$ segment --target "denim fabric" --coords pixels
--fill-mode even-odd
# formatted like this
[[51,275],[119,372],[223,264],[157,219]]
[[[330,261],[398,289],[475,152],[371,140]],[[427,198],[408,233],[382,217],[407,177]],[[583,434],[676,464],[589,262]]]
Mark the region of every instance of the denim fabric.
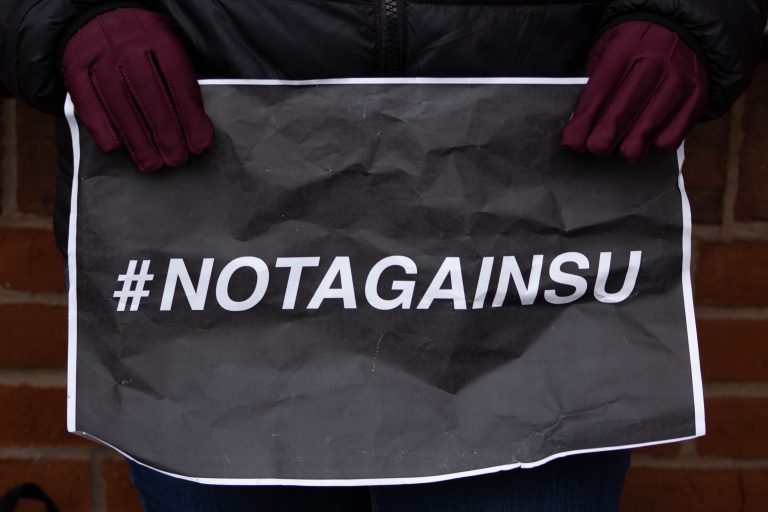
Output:
[[428,484],[364,487],[230,486],[203,485],[171,477],[131,462],[132,478],[142,497],[146,512],[242,512],[246,511],[273,512],[311,511],[326,512],[559,512],[614,512],[618,509],[625,476],[630,460],[630,450],[622,450],[561,458],[534,469],[519,469]]

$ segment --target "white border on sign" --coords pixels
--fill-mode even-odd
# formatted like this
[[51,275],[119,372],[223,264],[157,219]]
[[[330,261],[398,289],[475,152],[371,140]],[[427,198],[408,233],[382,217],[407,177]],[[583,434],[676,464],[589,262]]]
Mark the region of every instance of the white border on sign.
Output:
[[76,235],[77,217],[80,153],[79,127],[74,112],[74,107],[69,94],[67,94],[64,111],[70,130],[72,138],[73,162],[73,174],[68,243],[68,257],[67,261],[69,286],[68,291],[68,344],[67,367],[67,428],[69,432],[76,432],[76,380],[77,358],[77,298]]
[[685,156],[683,142],[677,151],[679,173],[678,178],[678,186],[681,194],[683,222],[682,247],[682,285],[691,363],[692,386],[694,398],[696,436],[703,436],[706,432],[703,388],[698,345],[697,332],[694,309],[690,269],[691,255],[691,237],[692,225],[690,204],[685,189],[682,171]]
[[[68,246],[69,284],[68,299],[68,336],[67,421],[68,431],[96,441],[115,450],[138,464],[172,477],[204,484],[231,485],[353,486],[395,485],[428,483],[493,473],[518,468],[533,468],[558,458],[572,455],[638,448],[688,440],[705,434],[704,402],[692,292],[690,269],[691,255],[691,214],[682,174],[682,167],[684,159],[684,144],[677,151],[679,172],[678,184],[681,195],[683,220],[682,247],[682,283],[693,384],[696,434],[687,437],[628,445],[575,450],[555,454],[538,461],[526,463],[520,462],[468,471],[419,477],[356,479],[291,479],[269,478],[217,478],[191,477],[160,470],[133,458],[119,449],[85,432],[76,430],[77,308],[76,240],[78,184],[80,155],[79,129],[75,116],[73,104],[68,94],[65,106],[65,114],[71,131],[73,148],[73,179]],[[355,84],[449,84],[483,85],[490,84],[521,85],[582,85],[588,83],[586,78],[358,78],[302,80],[218,79],[199,80],[200,85],[224,85],[301,86]]]
[[349,78],[327,79],[298,80],[262,79],[205,79],[199,80],[200,85],[249,85],[272,86],[278,85],[297,86],[330,85],[343,85],[347,84],[366,85],[386,84],[393,85],[424,84],[465,85],[490,85],[494,84],[507,85],[585,85],[589,79],[583,77],[569,78],[545,77],[494,77],[476,78],[454,77],[400,77],[398,78]]

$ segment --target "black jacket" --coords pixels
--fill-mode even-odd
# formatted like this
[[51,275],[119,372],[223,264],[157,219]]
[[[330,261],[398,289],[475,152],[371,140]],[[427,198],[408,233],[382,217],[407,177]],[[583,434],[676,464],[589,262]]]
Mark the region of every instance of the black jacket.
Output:
[[[86,0],[0,0],[0,93],[17,96],[47,112],[60,113],[63,100],[62,80],[58,71],[59,53],[69,34],[101,12],[124,5],[142,5],[166,14],[188,49],[200,76],[295,79],[364,76],[580,76],[593,41],[605,27],[630,19],[646,19],[660,23],[679,33],[702,59],[710,75],[709,118],[723,114],[748,85],[759,53],[768,0],[144,0],[133,2]],[[66,137],[62,137],[62,162],[57,220],[66,219],[69,172]],[[57,237],[62,244],[67,230],[63,222],[57,222]]]

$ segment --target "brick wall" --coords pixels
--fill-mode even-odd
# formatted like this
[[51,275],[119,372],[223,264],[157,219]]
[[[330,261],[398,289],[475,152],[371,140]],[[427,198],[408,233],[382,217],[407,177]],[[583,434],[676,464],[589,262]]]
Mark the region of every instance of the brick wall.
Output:
[[[0,494],[10,487],[26,481],[38,482],[48,492],[64,512],[136,512],[141,510],[137,493],[130,484],[125,463],[111,451],[66,432],[66,302],[63,261],[54,244],[51,227],[51,212],[55,188],[55,147],[53,121],[20,102],[4,99],[0,104],[0,465]],[[41,504],[27,502],[20,510],[24,512],[43,511]]]
[[[768,511],[768,228],[768,62],[759,69],[754,85],[725,118],[699,126],[689,139],[685,175],[695,222],[693,272],[707,407],[709,436],[699,440],[636,451],[624,498],[623,512],[708,511]],[[0,144],[0,333],[0,490],[29,479],[43,485],[66,512],[140,511],[137,495],[128,482],[125,464],[110,451],[65,433],[65,399],[66,315],[62,261],[55,248],[50,227],[55,161],[52,121],[19,102],[6,100],[1,103]]]

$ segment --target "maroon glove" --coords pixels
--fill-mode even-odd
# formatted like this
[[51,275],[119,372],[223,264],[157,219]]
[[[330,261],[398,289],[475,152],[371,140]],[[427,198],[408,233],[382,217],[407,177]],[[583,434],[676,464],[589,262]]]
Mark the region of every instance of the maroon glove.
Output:
[[580,153],[586,150],[597,155],[604,155],[612,152],[618,147],[622,156],[633,165],[643,160],[651,146],[670,152],[676,151],[689,129],[705,114],[708,103],[708,76],[696,54],[673,32],[659,25],[644,21],[628,21],[620,24],[606,31],[600,38],[591,52],[587,66],[588,83],[579,99],[571,119],[563,130],[562,145]]
[[78,30],[65,46],[62,61],[64,79],[80,120],[88,129],[99,147],[107,153],[124,145],[141,171],[154,171],[165,165],[176,166],[186,162],[189,152],[200,154],[212,144],[213,127],[204,110],[199,87],[189,57],[163,17],[156,13],[136,8],[120,8],[99,15]]

